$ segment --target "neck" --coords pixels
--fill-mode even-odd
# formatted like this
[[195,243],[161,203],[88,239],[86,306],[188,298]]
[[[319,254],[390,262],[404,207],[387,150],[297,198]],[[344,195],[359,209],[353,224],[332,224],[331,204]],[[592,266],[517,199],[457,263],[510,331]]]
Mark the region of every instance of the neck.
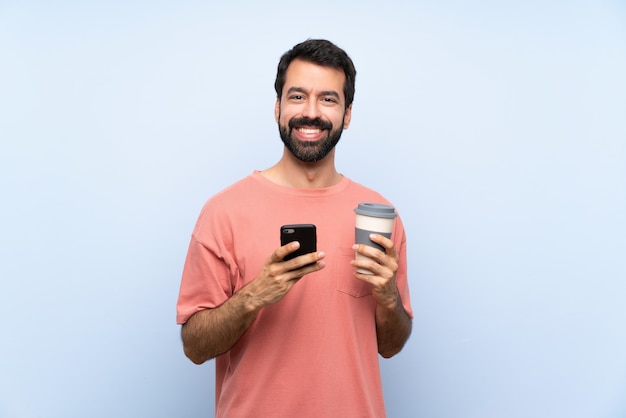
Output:
[[323,159],[317,162],[311,163],[306,163],[297,159],[285,148],[282,158],[273,166],[261,172],[263,175],[271,181],[277,184],[289,187],[298,188],[323,188],[330,187],[339,183],[342,179],[342,175],[336,171],[334,163],[334,149]]

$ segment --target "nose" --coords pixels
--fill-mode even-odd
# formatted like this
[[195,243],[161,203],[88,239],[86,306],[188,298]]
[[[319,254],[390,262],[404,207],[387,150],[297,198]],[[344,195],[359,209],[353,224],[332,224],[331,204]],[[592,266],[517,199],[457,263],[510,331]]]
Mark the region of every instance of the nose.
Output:
[[320,117],[321,115],[319,102],[316,100],[308,100],[304,105],[302,111],[302,116],[311,119],[315,119]]

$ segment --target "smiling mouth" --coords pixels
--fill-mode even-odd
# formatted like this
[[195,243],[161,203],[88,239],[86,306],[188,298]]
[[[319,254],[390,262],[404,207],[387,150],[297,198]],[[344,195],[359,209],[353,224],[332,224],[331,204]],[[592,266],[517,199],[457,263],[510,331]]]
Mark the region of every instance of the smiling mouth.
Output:
[[318,134],[323,130],[319,128],[296,128],[297,131],[303,134],[311,135]]
[[305,118],[293,118],[289,121],[288,126],[292,129],[297,131],[302,134],[311,134],[313,135],[318,134],[325,130],[330,131],[332,128],[332,124],[319,118],[313,119],[308,118],[304,117]]

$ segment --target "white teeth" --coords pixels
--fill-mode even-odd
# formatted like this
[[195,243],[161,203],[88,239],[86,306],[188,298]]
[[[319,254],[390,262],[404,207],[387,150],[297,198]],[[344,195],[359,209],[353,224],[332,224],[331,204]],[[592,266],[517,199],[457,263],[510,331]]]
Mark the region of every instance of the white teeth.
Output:
[[301,128],[300,127],[299,132],[306,134],[315,134],[321,132],[321,130],[319,129],[311,129]]

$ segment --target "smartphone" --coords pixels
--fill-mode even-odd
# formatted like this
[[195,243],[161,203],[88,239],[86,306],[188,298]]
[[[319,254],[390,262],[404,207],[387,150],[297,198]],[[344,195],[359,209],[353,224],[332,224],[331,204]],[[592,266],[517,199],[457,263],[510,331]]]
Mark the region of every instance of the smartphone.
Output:
[[293,241],[297,241],[300,243],[300,247],[296,251],[285,256],[283,260],[286,261],[301,255],[317,251],[316,226],[312,224],[293,224],[289,225],[283,225],[280,230],[281,246]]

